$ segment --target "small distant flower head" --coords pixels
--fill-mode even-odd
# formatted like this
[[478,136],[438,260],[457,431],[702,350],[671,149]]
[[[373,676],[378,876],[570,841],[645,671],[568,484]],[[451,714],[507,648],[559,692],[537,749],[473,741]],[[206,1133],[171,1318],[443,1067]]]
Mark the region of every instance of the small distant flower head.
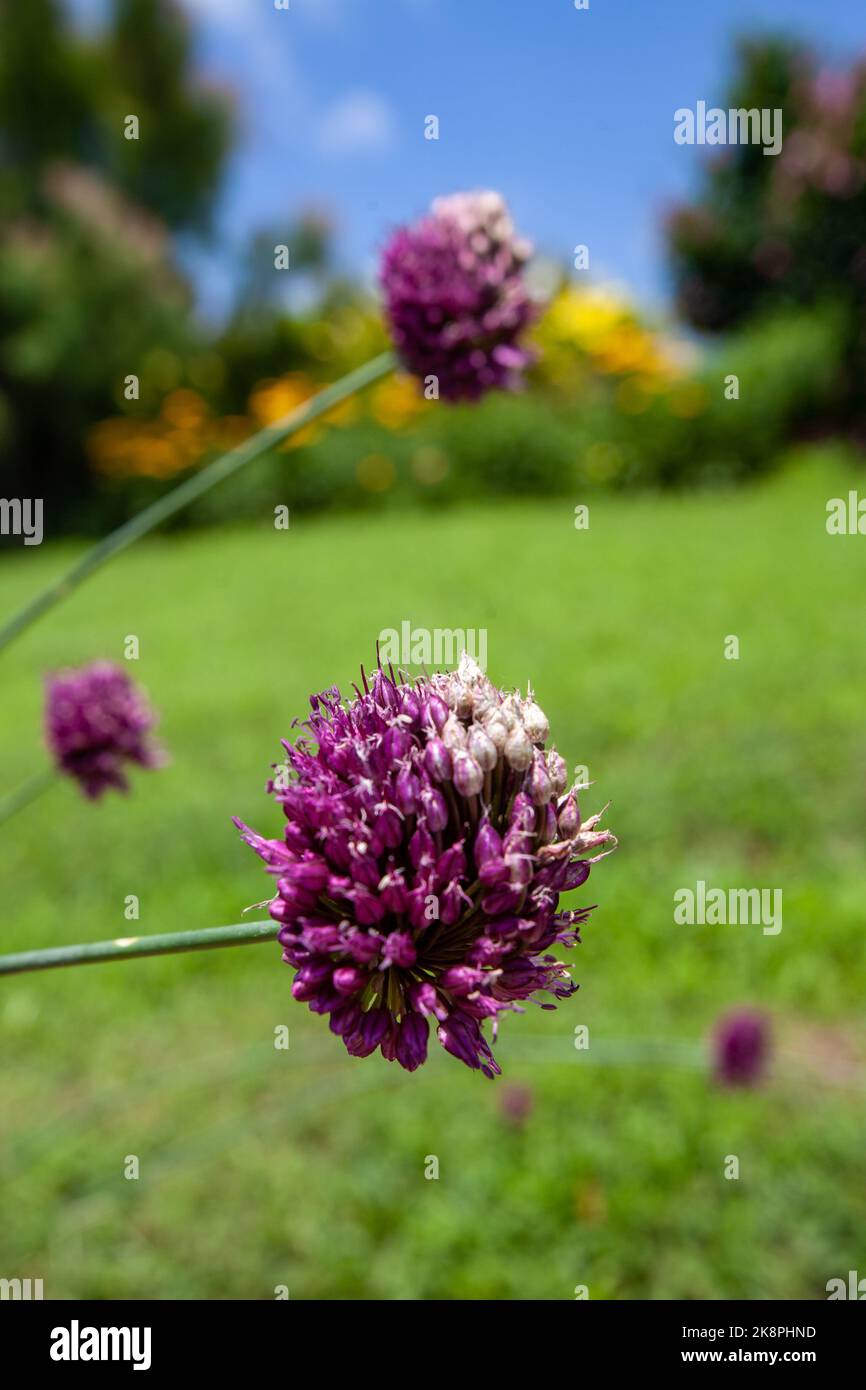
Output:
[[770,1045],[770,1028],[766,1016],[759,1012],[745,1009],[732,1012],[719,1020],[714,1031],[713,1044],[714,1069],[717,1080],[727,1086],[744,1086],[754,1084],[761,1079],[766,1069]]
[[279,923],[283,960],[295,969],[293,996],[325,1016],[352,1056],[365,1056],[377,1050],[412,1071],[425,1061],[431,1030],[448,1053],[490,1077],[500,1072],[482,1028],[489,1022],[495,1039],[499,1015],[545,995],[564,1000],[576,990],[566,966],[551,953],[555,945],[574,946],[591,907],[560,911],[559,894],[583,885],[593,865],[616,846],[610,831],[599,829],[600,813],[581,823],[575,796],[564,796],[564,762],[554,749],[545,750],[548,722],[532,698],[499,691],[465,654],[456,671],[414,681],[381,668],[344,704],[336,687],[312,698],[307,736],[285,746],[289,776],[278,775],[268,786],[285,814],[282,835],[266,839],[236,820],[245,841],[262,857],[276,884],[269,914]]
[[125,771],[126,764],[133,763],[149,769],[164,762],[162,750],[148,738],[156,719],[145,698],[121,668],[111,662],[97,662],[84,667],[62,671],[46,678],[45,729],[46,741],[60,771],[74,778],[88,798],[97,799],[110,787],[125,792],[129,786]]
[[423,381],[435,376],[443,400],[476,399],[492,389],[514,389],[532,356],[520,344],[520,338],[536,315],[536,306],[527,289],[523,271],[533,248],[516,236],[506,204],[496,192],[474,192],[435,199],[430,212],[416,224],[396,230],[383,255],[381,277],[386,313],[395,346],[405,367]]
[[523,1085],[512,1084],[506,1085],[500,1096],[500,1108],[503,1118],[516,1129],[522,1129],[532,1113],[534,1106],[534,1094],[530,1087]]

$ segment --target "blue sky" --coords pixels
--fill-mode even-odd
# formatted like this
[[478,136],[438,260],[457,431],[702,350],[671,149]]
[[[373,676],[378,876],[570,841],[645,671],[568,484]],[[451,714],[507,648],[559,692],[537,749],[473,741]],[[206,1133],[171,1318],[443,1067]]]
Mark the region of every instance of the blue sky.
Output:
[[[578,242],[589,245],[594,278],[616,278],[649,303],[664,301],[665,280],[660,221],[665,209],[695,186],[701,151],[673,143],[674,109],[721,98],[729,68],[732,36],[764,26],[802,35],[834,64],[866,52],[865,0],[591,0],[589,11],[576,11],[573,0],[291,0],[288,12],[274,9],[274,0],[182,0],[194,26],[198,67],[203,77],[234,92],[240,132],[226,179],[218,219],[218,245],[191,259],[205,312],[219,314],[231,295],[232,255],[257,226],[278,227],[303,205],[324,205],[335,218],[340,264],[370,275],[387,229],[424,209],[436,193],[491,186],[506,194],[520,228],[543,250],[564,259]],[[67,0],[79,17],[92,23],[105,0]],[[434,113],[440,120],[440,140],[424,140],[424,118]]]

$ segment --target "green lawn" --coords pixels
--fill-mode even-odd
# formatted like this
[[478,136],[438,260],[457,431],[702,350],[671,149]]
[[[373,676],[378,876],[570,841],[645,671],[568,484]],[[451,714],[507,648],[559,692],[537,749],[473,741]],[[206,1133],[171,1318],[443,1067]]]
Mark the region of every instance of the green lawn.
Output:
[[[171,767],[135,777],[134,795],[89,806],[60,784],[3,828],[3,950],[231,922],[267,892],[267,880],[229,822],[233,813],[264,829],[279,821],[262,788],[270,763],[312,690],[352,682],[384,627],[487,628],[489,674],[501,685],[532,682],[564,755],[596,780],[586,810],[612,799],[609,821],[621,843],[576,899],[600,903],[575,955],[580,994],[556,1011],[506,1017],[496,1051],[505,1075],[492,1084],[437,1050],[414,1076],[380,1059],[355,1060],[290,994],[291,975],[273,945],[0,980],[1,1276],[43,1277],[47,1298],[266,1298],[286,1284],[292,1298],[571,1298],[580,1283],[596,1298],[822,1298],[828,1279],[866,1270],[864,947],[866,757],[865,539],[825,534],[825,501],[859,482],[838,459],[815,457],[759,490],[675,497],[604,497],[592,501],[589,532],[573,530],[574,498],[438,513],[295,520],[288,534],[263,524],[139,544],[2,655],[2,791],[41,765],[39,683],[45,667],[121,654],[127,634],[141,640],[136,675],[162,711]],[[699,1048],[719,1011],[739,1003],[762,1003],[774,1016],[779,1049],[770,1081],[756,1092],[720,1092],[699,1063]],[[784,930],[674,925],[673,892],[695,883],[784,890]],[[2,610],[10,612],[71,559],[73,549],[47,546],[3,560]],[[521,1128],[503,1115],[502,1096],[513,1085],[532,1088],[535,1108]],[[574,1051],[575,1025],[590,1026],[589,1052]],[[140,923],[124,921],[124,900],[140,897]],[[726,635],[740,637],[740,661],[723,659]],[[290,1050],[274,1050],[274,1028],[289,1025]],[[740,1180],[724,1179],[726,1155],[739,1157]],[[140,1179],[123,1178],[126,1156],[139,1156]],[[439,1157],[439,1181],[424,1179],[426,1156]]]

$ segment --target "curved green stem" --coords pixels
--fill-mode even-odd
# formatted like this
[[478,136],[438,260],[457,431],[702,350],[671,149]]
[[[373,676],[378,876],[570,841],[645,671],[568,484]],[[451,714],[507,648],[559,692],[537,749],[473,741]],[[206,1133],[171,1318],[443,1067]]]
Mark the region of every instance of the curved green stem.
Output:
[[18,811],[24,808],[52,784],[58,775],[57,770],[51,766],[35,774],[14,792],[0,801],[0,824],[2,824]]
[[147,936],[118,938],[113,940],[49,948],[0,956],[0,975],[21,973],[84,964],[117,961],[143,957],[250,944],[274,940],[280,929],[279,924],[269,920],[220,927]]
[[396,364],[394,353],[387,351],[330,385],[275,424],[267,427],[209,464],[96,544],[67,573],[32,600],[0,630],[0,650],[114,556],[246,465],[326,413],[333,407],[391,372]]

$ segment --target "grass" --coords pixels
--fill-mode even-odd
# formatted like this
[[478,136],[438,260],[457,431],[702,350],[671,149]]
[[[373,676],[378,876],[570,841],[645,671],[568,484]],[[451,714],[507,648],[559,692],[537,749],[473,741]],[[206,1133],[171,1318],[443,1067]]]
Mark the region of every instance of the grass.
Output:
[[[532,681],[564,754],[596,780],[586,810],[606,802],[622,847],[593,874],[588,900],[600,903],[574,959],[581,992],[557,1011],[506,1019],[496,1051],[505,1076],[490,1084],[440,1052],[412,1077],[380,1059],[351,1060],[323,1023],[289,998],[290,975],[273,946],[60,971],[0,981],[2,1277],[43,1277],[47,1298],[270,1298],[284,1285],[292,1298],[572,1298],[579,1284],[594,1298],[824,1298],[827,1279],[866,1269],[864,1155],[864,758],[863,538],[826,536],[825,501],[858,484],[839,459],[814,455],[759,490],[689,496],[593,499],[588,532],[573,530],[573,501],[295,522],[289,533],[251,526],[141,543],[3,654],[2,792],[41,765],[39,681],[44,668],[122,653],[126,636],[138,636],[141,658],[132,669],[162,711],[170,768],[136,777],[133,796],[89,807],[61,783],[3,828],[4,950],[233,922],[268,886],[229,822],[234,813],[261,829],[278,825],[262,783],[308,693],[336,681],[347,688],[384,627],[487,628],[489,673],[502,685]],[[721,1010],[755,1002],[773,1014],[778,1049],[771,1080],[753,1092],[721,1092],[700,1063],[702,1042]],[[702,878],[711,885],[783,889],[784,928],[674,926],[673,892]],[[49,545],[3,561],[3,610],[11,612],[79,552]],[[531,1091],[533,1110],[520,1125],[508,1120],[501,1097],[516,1085]],[[589,1051],[574,1050],[575,1025],[590,1027]],[[723,659],[728,634],[740,639],[739,661]],[[739,1158],[740,1180],[723,1177],[728,1154]],[[137,924],[123,915],[131,894],[141,903]],[[280,1025],[290,1028],[289,1050],[273,1046]]]

